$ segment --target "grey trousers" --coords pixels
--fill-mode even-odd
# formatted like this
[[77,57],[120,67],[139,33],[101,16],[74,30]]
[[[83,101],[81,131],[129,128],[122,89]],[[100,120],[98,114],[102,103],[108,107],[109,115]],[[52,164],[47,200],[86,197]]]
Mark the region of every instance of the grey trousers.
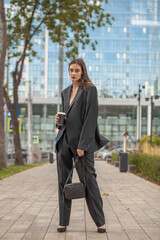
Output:
[[[96,175],[94,165],[94,153],[88,153],[90,152],[86,153],[84,157],[79,158],[79,160],[76,165],[76,169],[80,180],[82,183],[84,178],[83,162],[84,160],[85,167],[86,189],[86,202],[91,216],[97,227],[99,227],[105,224],[105,219],[103,211],[103,204],[98,185],[96,179]],[[71,206],[72,201],[65,198],[63,193],[63,189],[64,185],[69,173],[72,168],[73,163],[73,159],[75,160],[76,156],[72,153],[68,143],[66,133],[64,133],[60,140],[59,140],[57,148],[58,149],[57,154],[57,161],[58,183],[59,206],[59,225],[62,226],[68,226],[70,218]],[[69,182],[73,181],[71,180],[71,178]]]

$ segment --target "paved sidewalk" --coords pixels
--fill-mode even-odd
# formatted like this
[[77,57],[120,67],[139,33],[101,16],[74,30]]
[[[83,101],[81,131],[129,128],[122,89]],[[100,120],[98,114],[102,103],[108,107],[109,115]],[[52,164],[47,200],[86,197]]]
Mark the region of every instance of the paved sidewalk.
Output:
[[84,199],[76,200],[73,201],[70,225],[67,229],[67,233],[57,233],[58,215],[57,182],[56,163],[52,164],[48,164],[25,171],[0,181],[0,239],[7,240],[17,240],[21,239],[26,240],[100,240],[146,240],[150,239],[155,240],[160,240],[160,186],[154,184],[136,176],[130,173],[120,173],[119,169],[102,161],[96,161],[95,164],[97,171],[97,177],[103,200],[106,219],[107,234],[100,234],[96,232],[97,229],[90,216]]

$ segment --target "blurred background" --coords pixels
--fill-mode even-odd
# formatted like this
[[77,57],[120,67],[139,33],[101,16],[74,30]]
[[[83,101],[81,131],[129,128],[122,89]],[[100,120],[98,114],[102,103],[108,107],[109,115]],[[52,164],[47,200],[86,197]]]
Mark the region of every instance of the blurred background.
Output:
[[[125,130],[129,133],[128,142],[130,148],[135,148],[140,138],[151,133],[151,121],[152,123],[152,130],[157,137],[160,133],[160,101],[158,97],[160,90],[159,86],[160,74],[160,0],[110,0],[106,6],[108,11],[115,19],[112,24],[90,32],[90,39],[97,39],[98,43],[94,52],[89,45],[84,49],[79,45],[79,53],[77,57],[82,58],[86,63],[90,79],[96,86],[98,90],[99,104],[99,115],[98,120],[100,132],[105,136],[111,140],[113,146],[123,145],[123,139],[122,134]],[[28,130],[28,98],[32,107],[32,135],[35,136],[34,141],[37,141],[40,147],[45,150],[54,148],[56,133],[54,118],[60,105],[59,92],[71,84],[68,71],[68,65],[69,61],[63,61],[63,52],[65,52],[65,48],[51,41],[47,30],[43,24],[41,34],[33,40],[36,44],[34,47],[37,52],[38,58],[34,58],[30,63],[26,58],[25,62],[21,84],[19,88],[19,108],[18,117],[22,119],[21,132],[20,132],[22,148],[27,148]],[[9,91],[12,91],[12,79],[10,74],[13,70],[14,63],[13,59],[7,69],[6,75],[9,81]],[[13,139],[12,132],[8,132],[8,149],[13,149]],[[9,5],[9,0],[4,2]],[[28,93],[30,88],[31,95]],[[152,107],[154,101],[154,107]]]

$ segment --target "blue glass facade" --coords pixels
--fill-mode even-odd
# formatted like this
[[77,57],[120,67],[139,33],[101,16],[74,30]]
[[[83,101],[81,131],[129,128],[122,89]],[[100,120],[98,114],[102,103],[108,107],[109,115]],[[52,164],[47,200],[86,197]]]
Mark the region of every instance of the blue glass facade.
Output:
[[83,57],[86,62],[87,63],[90,77],[99,89],[99,96],[106,97],[113,97],[117,98],[122,97],[133,97],[134,92],[137,91],[138,85],[139,83],[144,84],[147,80],[151,86],[155,80],[160,78],[160,5],[160,1],[148,0],[137,0],[125,1],[113,0],[108,3],[107,9],[115,19],[112,26],[108,26],[94,31],[91,35],[93,39],[97,39],[99,43],[94,53],[88,46],[85,51],[80,50],[80,57]]
[[[138,90],[138,84],[144,85],[147,80],[150,86],[153,85],[155,80],[160,81],[160,0],[110,0],[106,7],[106,11],[110,13],[115,19],[113,24],[94,31],[89,30],[91,39],[95,39],[99,42],[94,52],[89,45],[83,50],[79,44],[79,57],[83,58],[86,64],[90,78],[97,88],[100,101],[99,118],[100,132],[115,142],[122,142],[121,134],[124,130],[128,130],[132,138],[135,139],[137,132],[137,101],[133,104],[127,106],[122,104],[116,104],[113,106],[104,100],[107,99],[133,99]],[[24,85],[27,77],[31,80],[32,98],[47,98],[45,99],[54,98],[52,103],[46,100],[46,104],[38,104],[33,107],[33,122],[37,125],[33,127],[33,135],[39,135],[42,146],[47,147],[48,143],[55,135],[52,130],[55,126],[54,121],[54,116],[56,112],[56,102],[54,99],[58,93],[59,63],[58,57],[59,55],[59,45],[51,42],[50,38],[46,34],[46,30],[44,25],[40,36],[34,38],[35,48],[38,58],[34,58],[28,68],[26,63],[24,67],[24,72],[22,80],[22,85]],[[160,104],[158,104],[153,112],[153,130],[156,134],[160,134]],[[147,115],[148,113],[147,106],[142,106],[142,126],[141,130],[142,136],[147,134]],[[63,77],[63,89],[71,84],[68,72],[68,62],[64,62]],[[22,114],[24,126],[23,129],[27,129],[26,124],[28,119]],[[27,141],[27,136],[22,132],[25,145]],[[20,91],[20,96],[24,97],[22,93]],[[10,66],[11,71],[14,66]],[[23,110],[25,105],[21,105]],[[158,90],[160,95],[160,89],[156,89]],[[10,83],[12,82],[10,77]]]

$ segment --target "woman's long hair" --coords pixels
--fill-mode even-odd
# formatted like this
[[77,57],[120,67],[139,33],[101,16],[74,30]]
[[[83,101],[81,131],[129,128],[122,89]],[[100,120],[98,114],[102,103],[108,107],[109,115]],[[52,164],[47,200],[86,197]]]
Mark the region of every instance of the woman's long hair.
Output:
[[79,58],[72,60],[69,65],[69,66],[68,70],[69,69],[71,64],[77,64],[81,67],[82,71],[82,74],[79,80],[78,79],[79,85],[80,86],[85,86],[90,84],[90,85],[94,86],[94,85],[91,81],[88,75],[86,66],[83,60]]

